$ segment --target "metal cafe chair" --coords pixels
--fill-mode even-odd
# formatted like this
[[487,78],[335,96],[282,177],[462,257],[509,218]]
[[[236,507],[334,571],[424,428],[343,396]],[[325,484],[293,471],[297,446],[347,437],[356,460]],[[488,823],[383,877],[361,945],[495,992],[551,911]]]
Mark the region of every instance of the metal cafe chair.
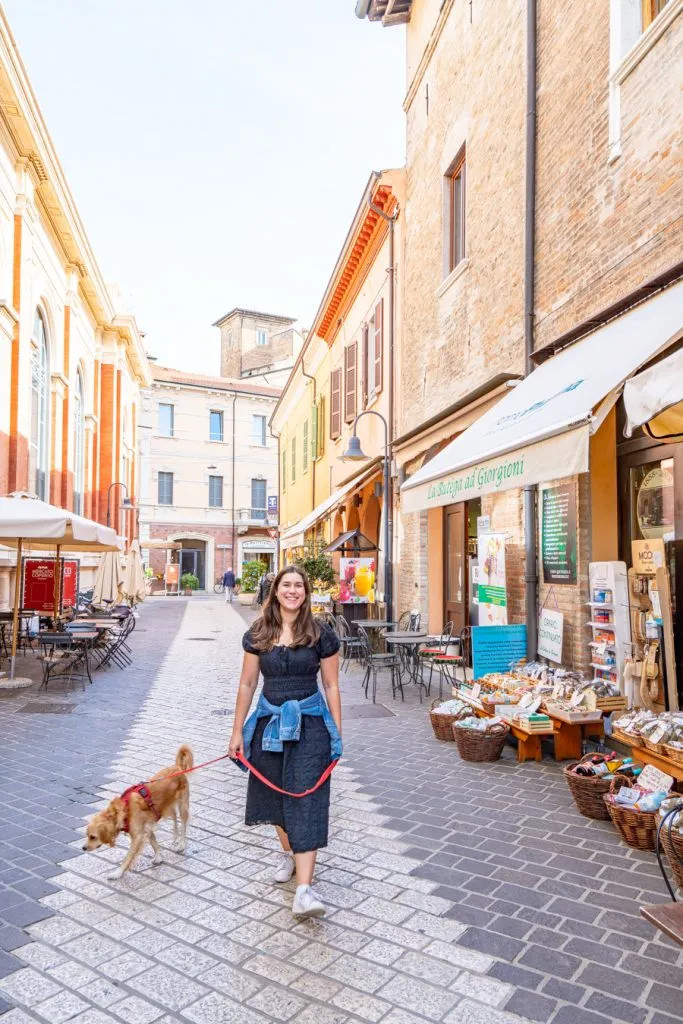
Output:
[[359,637],[353,636],[346,618],[342,615],[337,615],[336,618],[338,629],[338,635],[341,643],[342,657],[342,663],[341,667],[343,671],[349,663],[352,657],[356,657],[360,660],[362,644]]
[[376,704],[377,680],[378,673],[384,669],[388,669],[391,674],[392,697],[396,700],[396,691],[400,690],[402,700],[404,700],[404,693],[402,683],[400,658],[394,653],[372,653],[369,636],[363,627],[357,626],[361,648],[361,664],[366,668],[361,685],[367,699],[370,681],[372,680],[372,702]]
[[74,647],[74,638],[70,633],[45,631],[38,635],[44,653],[38,657],[43,665],[43,678],[40,686],[46,690],[51,679],[59,678],[68,679],[73,684],[75,676],[80,676],[82,689],[85,690],[86,665],[84,653],[82,649]]
[[[429,697],[436,658],[441,655],[447,653],[448,649],[451,644],[454,624],[452,620],[444,625],[438,640],[431,642],[420,648],[419,652],[419,656],[421,664],[420,669],[423,680],[424,678],[424,668],[429,664],[429,678],[426,688],[427,694]],[[442,687],[440,682],[440,697]]]
[[461,630],[457,641],[451,641],[452,644],[458,642],[458,653],[445,652],[436,656],[434,662],[434,666],[440,674],[439,694],[441,698],[444,674],[450,680],[453,686],[458,686],[458,668],[463,670],[463,683],[467,678],[467,669],[470,663],[472,634],[470,625]]

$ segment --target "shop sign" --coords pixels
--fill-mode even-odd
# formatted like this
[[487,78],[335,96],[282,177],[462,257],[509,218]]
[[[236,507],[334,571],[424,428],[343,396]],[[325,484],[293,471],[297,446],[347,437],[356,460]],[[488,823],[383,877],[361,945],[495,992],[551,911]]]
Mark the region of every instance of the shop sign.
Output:
[[491,672],[505,672],[522,659],[526,657],[527,647],[526,625],[501,625],[497,626],[472,626],[472,643],[473,675],[474,679],[479,679]]
[[652,539],[643,541],[632,541],[632,556],[633,568],[636,573],[654,576],[658,568],[665,567],[665,547],[662,539]]
[[[55,596],[55,559],[46,559],[24,558],[23,563],[23,588],[22,609],[31,611],[53,613]],[[61,610],[76,606],[78,594],[80,561],[76,559],[61,559]]]
[[269,495],[267,499],[267,514],[270,516],[277,516],[278,512],[278,495]]
[[478,536],[478,557],[479,577],[478,588],[479,626],[503,625],[507,624],[507,604],[505,554],[505,535],[498,533],[485,533]]
[[483,533],[489,533],[491,529],[491,520],[490,515],[486,515],[477,517],[477,536]]
[[167,590],[172,587],[178,588],[179,584],[179,572],[180,566],[176,563],[167,563],[164,570],[164,577]]
[[375,604],[375,560],[371,558],[355,558],[341,557],[339,575],[340,580],[339,601],[343,604],[353,603],[360,604]]
[[541,547],[544,583],[562,585],[567,584],[572,585],[577,583],[577,516],[575,483],[571,481],[557,486],[543,489],[541,493]]
[[563,613],[547,608],[542,608],[539,619],[538,640],[537,650],[539,655],[557,663],[562,663],[563,635]]
[[569,477],[588,470],[588,430],[581,428],[542,441],[476,464],[422,485],[402,490],[402,503],[405,511],[410,512],[474,499],[484,494],[500,492],[553,480],[558,477],[558,467],[562,467],[562,475]]

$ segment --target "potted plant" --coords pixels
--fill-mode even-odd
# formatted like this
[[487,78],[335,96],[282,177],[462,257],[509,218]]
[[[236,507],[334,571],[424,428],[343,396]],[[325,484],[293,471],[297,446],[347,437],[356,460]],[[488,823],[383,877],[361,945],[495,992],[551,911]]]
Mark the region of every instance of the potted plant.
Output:
[[294,563],[306,572],[313,589],[323,593],[332,589],[336,583],[336,573],[330,557],[320,549],[309,555],[297,558]]
[[183,574],[180,581],[181,588],[183,588],[185,596],[192,596],[194,590],[199,589],[199,580],[195,574],[187,572]]
[[244,564],[242,568],[241,587],[238,596],[239,603],[243,605],[252,605],[258,588],[259,581],[265,570],[262,562],[254,560]]
[[235,580],[235,585],[234,590],[235,594],[239,595],[242,585],[242,580],[239,576]]

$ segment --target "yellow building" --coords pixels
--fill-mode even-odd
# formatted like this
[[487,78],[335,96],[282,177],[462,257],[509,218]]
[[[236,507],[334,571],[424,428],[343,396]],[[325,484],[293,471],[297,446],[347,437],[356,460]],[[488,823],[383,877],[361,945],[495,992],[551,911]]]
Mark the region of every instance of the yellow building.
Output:
[[[359,530],[374,546],[378,543],[383,500],[382,479],[386,422],[390,444],[394,436],[397,417],[394,382],[399,379],[400,286],[399,281],[405,177],[402,169],[371,174],[306,341],[273,414],[271,425],[279,441],[280,548],[283,563],[299,553],[334,541],[347,531]],[[356,430],[368,460],[361,464],[340,461],[353,432],[355,418],[369,411],[380,415],[363,415]]]

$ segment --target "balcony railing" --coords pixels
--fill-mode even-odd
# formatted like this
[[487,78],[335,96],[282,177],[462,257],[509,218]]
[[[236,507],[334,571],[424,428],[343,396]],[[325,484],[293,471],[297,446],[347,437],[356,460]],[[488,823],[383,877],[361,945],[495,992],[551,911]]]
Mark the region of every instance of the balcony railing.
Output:
[[238,510],[238,519],[242,522],[259,522],[264,523],[268,520],[267,508],[246,508]]

